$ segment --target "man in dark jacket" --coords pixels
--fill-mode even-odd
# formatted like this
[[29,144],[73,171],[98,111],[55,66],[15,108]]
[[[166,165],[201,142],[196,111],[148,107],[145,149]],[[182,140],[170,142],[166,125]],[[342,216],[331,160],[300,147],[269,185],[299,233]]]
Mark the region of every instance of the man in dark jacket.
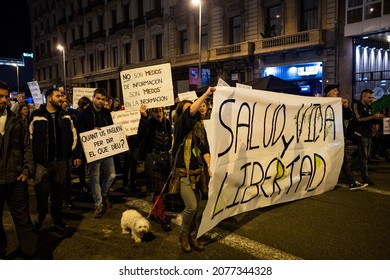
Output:
[[[348,182],[350,190],[356,190],[364,188],[368,186],[368,184],[363,184],[356,180],[352,172],[346,149],[346,145],[344,142],[344,156],[341,171],[345,177]],[[349,106],[349,100],[342,98],[342,109],[343,121],[350,121],[353,116],[351,108]],[[339,84],[335,85],[329,84],[324,89],[325,97],[340,97],[338,87],[339,89]],[[344,124],[344,140],[346,133]]]
[[361,100],[353,104],[353,111],[354,117],[353,121],[357,131],[361,136],[360,142],[358,143],[358,147],[359,155],[354,161],[355,165],[360,165],[360,169],[363,182],[371,185],[375,185],[371,179],[368,173],[368,163],[369,155],[371,150],[372,138],[372,132],[373,124],[378,123],[378,119],[379,120],[383,119],[384,115],[380,113],[373,114],[371,108],[372,103],[374,99],[373,92],[369,89],[364,89],[361,93]]
[[38,219],[35,224],[36,228],[40,229],[48,212],[48,200],[50,195],[50,211],[53,222],[53,227],[59,230],[65,230],[67,226],[62,219],[62,207],[66,192],[69,187],[68,183],[68,179],[70,175],[70,165],[69,161],[73,159],[73,163],[77,168],[81,163],[81,156],[80,147],[76,130],[70,115],[61,108],[63,97],[58,89],[50,89],[45,94],[47,102],[38,109],[33,112],[30,118],[29,128],[33,151],[33,159],[36,164],[35,185],[37,204]]
[[30,217],[29,206],[29,197],[27,179],[33,174],[34,166],[32,159],[31,145],[30,145],[26,126],[22,119],[18,117],[6,106],[8,97],[8,86],[4,82],[0,82],[0,259],[4,259],[7,246],[7,238],[3,224],[3,213],[5,202],[6,202],[14,223],[20,249],[25,258],[29,259],[35,256],[37,249],[37,235]]
[[[110,156],[105,158],[91,162],[88,165],[91,189],[95,204],[95,210],[94,217],[99,218],[103,216],[107,208],[112,207],[107,197],[108,192],[115,178],[115,170],[113,158],[114,157]],[[107,96],[106,90],[102,88],[97,88],[94,92],[92,100],[92,104],[85,108],[80,114],[77,120],[77,127],[78,133],[81,133],[113,124],[113,122],[110,111],[103,106]]]

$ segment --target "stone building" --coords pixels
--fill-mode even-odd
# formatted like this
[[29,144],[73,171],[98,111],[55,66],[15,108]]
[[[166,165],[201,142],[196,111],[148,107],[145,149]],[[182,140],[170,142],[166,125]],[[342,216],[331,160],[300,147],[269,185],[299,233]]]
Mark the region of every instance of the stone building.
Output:
[[[122,98],[119,71],[163,63],[171,63],[175,94],[211,84],[215,85],[219,77],[233,86],[237,83],[244,84],[271,74],[294,83],[301,88],[302,94],[312,96],[321,94],[324,86],[329,83],[340,83],[341,93],[351,99],[357,96],[363,82],[370,82],[370,87],[382,87],[386,92],[390,85],[388,56],[389,44],[388,40],[390,21],[389,1],[337,0],[221,0],[201,1],[201,9],[189,0],[29,0],[34,56],[34,77],[39,83],[42,90],[64,84],[64,68],[66,73],[66,89],[71,95],[73,87],[105,87],[111,96]],[[357,48],[366,47],[372,48],[382,46],[381,57],[372,55],[371,58],[380,63],[358,59]],[[198,68],[200,63],[204,79],[203,84],[190,84],[189,71]],[[366,66],[375,63],[381,65],[374,69]],[[63,52],[57,49],[58,44],[63,46]]]

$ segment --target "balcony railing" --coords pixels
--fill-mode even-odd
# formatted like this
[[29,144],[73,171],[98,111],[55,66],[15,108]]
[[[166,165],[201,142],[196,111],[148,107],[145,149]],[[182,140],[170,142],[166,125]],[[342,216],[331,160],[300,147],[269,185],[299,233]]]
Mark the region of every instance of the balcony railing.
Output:
[[255,46],[255,53],[273,52],[288,49],[304,47],[308,47],[323,44],[321,33],[319,30],[313,30],[309,31],[301,32],[293,34],[280,36],[276,36],[271,38],[262,39],[258,41],[256,41]]
[[237,44],[236,44],[210,49],[210,60],[220,59],[227,58],[231,58],[245,56],[253,54],[254,50],[254,43],[252,42],[245,42]]

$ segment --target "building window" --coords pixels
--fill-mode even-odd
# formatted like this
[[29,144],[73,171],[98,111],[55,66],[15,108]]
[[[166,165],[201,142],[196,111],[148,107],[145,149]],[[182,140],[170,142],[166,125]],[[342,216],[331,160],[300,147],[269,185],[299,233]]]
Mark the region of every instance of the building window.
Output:
[[98,16],[98,24],[99,30],[100,32],[104,31],[104,20],[103,16]]
[[77,75],[77,60],[75,59],[73,59],[73,75]]
[[140,62],[145,61],[145,52],[144,39],[140,39],[138,42],[139,58],[139,60]]
[[208,48],[208,25],[206,24],[204,25],[202,25],[201,30],[202,50],[207,50]]
[[358,8],[356,9],[355,9],[347,11],[347,24],[353,24],[351,23],[361,22],[362,20],[363,13],[363,9],[362,8]]
[[79,38],[82,39],[84,38],[83,25],[79,25]]
[[88,36],[91,36],[93,32],[92,24],[92,20],[89,20],[88,23]]
[[143,0],[137,0],[137,18],[143,18]]
[[382,3],[380,2],[376,3],[370,4],[365,5],[364,12],[364,18],[365,20],[374,18],[381,17],[381,11]]
[[48,70],[49,72],[49,79],[52,79],[53,78],[52,67],[53,66],[49,66]]
[[125,51],[125,63],[126,65],[131,64],[131,47],[130,43],[127,43],[127,45],[126,43],[124,47]]
[[100,69],[104,69],[105,67],[105,51],[99,51],[100,65]]
[[263,38],[267,38],[280,35],[282,34],[282,12],[281,5],[279,4],[277,5],[268,7],[265,9],[266,13],[266,20],[264,28],[264,33],[262,33]]
[[390,1],[384,1],[383,5],[384,5],[383,11],[383,15],[390,14]]
[[75,29],[73,27],[71,31],[72,41],[70,42],[74,42],[76,39],[75,33]]
[[89,53],[89,60],[90,72],[93,72],[94,70],[94,60],[92,52],[90,55]]
[[301,22],[300,31],[305,31],[315,29],[319,28],[318,27],[318,1],[316,0],[302,0],[301,5],[302,5],[301,10],[302,11],[301,18]]
[[179,41],[180,39],[180,54],[184,54],[188,52],[188,43],[187,30],[182,30],[184,31],[180,31],[179,36],[180,36]]
[[123,7],[123,13],[124,21],[127,22],[129,21],[130,17],[129,8],[129,4],[125,4]]
[[113,47],[113,67],[117,67],[119,65],[118,56],[118,47]]
[[85,72],[85,68],[84,57],[80,57],[79,59],[80,63],[81,73],[84,74]]
[[111,11],[111,19],[112,27],[114,28],[116,26],[117,22],[117,16],[116,9],[115,9]]
[[156,59],[160,59],[163,58],[163,49],[162,34],[159,34],[155,36],[155,43]]
[[241,41],[241,16],[237,16],[230,18],[229,25],[230,34],[229,39],[229,44],[233,44],[240,43]]

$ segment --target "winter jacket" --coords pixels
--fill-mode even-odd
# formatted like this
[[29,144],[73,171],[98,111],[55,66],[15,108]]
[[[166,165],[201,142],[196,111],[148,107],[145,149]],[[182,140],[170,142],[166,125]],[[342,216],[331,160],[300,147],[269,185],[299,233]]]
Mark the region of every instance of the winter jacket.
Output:
[[58,109],[55,113],[51,114],[47,111],[45,103],[40,108],[32,112],[29,123],[30,138],[32,142],[33,158],[34,162],[41,164],[68,159],[81,159],[80,143],[78,139],[77,132],[71,117],[68,112],[61,109]]
[[372,113],[371,106],[367,106],[365,105],[360,101],[355,103],[354,103],[352,107],[353,109],[353,113],[354,117],[352,121],[352,125],[358,133],[370,138],[372,137],[372,125],[378,123],[378,122],[374,115]]
[[142,116],[138,128],[138,136],[141,142],[144,142],[146,151],[145,166],[146,184],[148,192],[160,192],[162,189],[168,177],[171,170],[171,160],[169,152],[172,144],[172,129],[170,121],[164,118],[162,123],[153,118],[148,119],[148,118]]
[[102,107],[100,111],[95,111],[93,104],[91,104],[83,110],[80,113],[78,117],[76,125],[78,133],[80,133],[92,130],[96,128],[101,127],[112,125],[113,125],[113,122],[111,114],[109,110]]
[[33,176],[34,170],[34,164],[32,158],[32,153],[31,146],[28,135],[28,131],[25,122],[8,108],[7,109],[7,118],[5,128],[5,132],[0,142],[0,185],[11,183],[15,181],[22,174],[30,177]]

